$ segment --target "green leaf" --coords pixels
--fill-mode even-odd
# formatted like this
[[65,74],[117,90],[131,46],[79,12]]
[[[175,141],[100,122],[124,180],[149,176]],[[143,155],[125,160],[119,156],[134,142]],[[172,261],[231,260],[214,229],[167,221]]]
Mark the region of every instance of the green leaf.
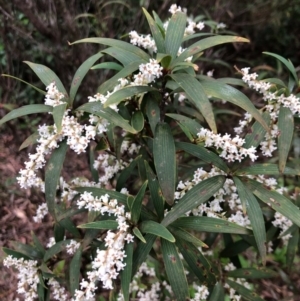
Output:
[[32,258],[24,254],[8,248],[4,247],[2,247],[3,252],[8,255],[12,255],[11,256],[17,259],[24,258],[24,260],[31,260]]
[[91,229],[107,229],[116,230],[118,227],[118,222],[114,220],[102,220],[104,221],[99,221],[83,224],[77,226],[78,228]]
[[76,110],[79,111],[84,111],[101,117],[108,120],[108,121],[112,123],[116,126],[118,126],[131,133],[136,133],[136,131],[133,127],[129,125],[129,121],[122,118],[118,113],[113,110],[109,108],[103,108],[103,107],[102,103],[98,102],[90,102],[81,106]]
[[239,178],[233,177],[234,182],[237,188],[237,191],[242,203],[247,207],[245,208],[251,223],[251,225],[257,246],[264,265],[266,261],[266,246],[267,242],[265,224],[262,211],[259,204],[257,200],[250,190],[245,187]]
[[185,301],[189,299],[189,292],[188,285],[183,265],[176,248],[175,244],[163,239],[161,241],[161,248],[165,267],[169,282],[176,297],[176,300],[181,301]]
[[183,38],[186,26],[187,18],[186,14],[181,12],[176,12],[176,13],[172,15],[171,19],[169,21],[168,26],[166,32],[165,41],[165,45],[166,53],[171,54],[173,58],[177,58],[178,51],[182,43]]
[[46,93],[46,92],[42,90],[27,82],[19,78],[6,74],[1,74],[1,76],[6,77],[8,77],[19,81],[22,82],[31,87],[40,93],[45,95]]
[[62,241],[64,240],[65,232],[65,228],[58,222],[57,221],[54,225],[54,237],[56,242]]
[[19,151],[27,147],[37,143],[37,141],[39,138],[40,137],[38,132],[36,132],[34,133],[25,139],[19,148]]
[[142,112],[140,111],[135,111],[132,117],[131,122],[132,127],[138,132],[140,132],[144,127],[144,116]]
[[297,228],[291,233],[291,237],[289,239],[287,247],[286,258],[286,264],[290,272],[292,270],[294,262],[295,257],[297,252],[299,239],[299,228]]
[[170,233],[168,229],[162,225],[156,222],[149,220],[142,222],[139,227],[140,231],[143,233],[148,233],[153,234],[157,236],[161,237],[171,242],[175,242],[175,240],[174,236]]
[[39,252],[40,252],[43,258],[45,251],[45,249],[42,244],[39,240],[37,236],[33,233],[35,232],[30,233],[32,234],[33,241],[34,245]]
[[237,282],[229,280],[226,280],[227,284],[232,288],[238,292],[245,300],[254,301],[263,301],[263,299],[258,296],[257,293],[251,291],[246,288],[242,285],[237,283]]
[[133,231],[133,233],[141,242],[146,243],[146,241],[139,229],[136,227],[134,227],[132,231]]
[[126,101],[127,99],[137,95],[151,91],[156,91],[158,90],[154,88],[149,86],[127,86],[129,87],[125,87],[117,91],[110,95],[104,104],[104,108],[114,104],[117,104],[122,101]]
[[219,282],[217,282],[212,292],[209,296],[209,301],[224,301],[225,297],[223,286],[223,284]]
[[202,216],[190,216],[188,217],[181,217],[171,224],[172,227],[178,227],[201,232],[226,233],[239,234],[248,234],[252,233],[248,229],[229,221],[217,218]]
[[279,168],[280,172],[283,172],[285,168],[290,148],[292,143],[294,131],[294,118],[292,113],[290,109],[285,107],[281,107],[279,111],[278,122],[278,128],[279,132],[278,141],[279,165]]
[[151,130],[154,135],[156,126],[160,119],[160,109],[156,100],[151,94],[147,94],[145,99],[146,103],[146,113],[151,129]]
[[27,256],[34,259],[42,259],[43,257],[43,252],[42,252],[35,246],[33,246],[25,244],[15,241],[10,241],[11,245],[13,246],[16,251],[26,255]]
[[55,82],[55,84],[59,92],[63,93],[66,98],[68,98],[68,94],[61,81],[58,77],[52,70],[45,66],[40,64],[36,64],[28,61],[24,61],[35,73],[44,84],[46,86],[47,86],[53,82]]
[[125,66],[125,68],[129,65],[135,63],[136,65],[140,65],[144,63],[149,62],[145,60],[133,53],[128,51],[125,51],[123,48],[121,52],[119,48],[114,47],[110,47],[103,50],[102,49],[102,53],[105,53],[111,56],[117,60],[122,64],[120,71],[124,68],[122,67]]
[[119,79],[124,78],[130,75],[137,70],[138,70],[140,63],[139,61],[135,61],[131,63],[130,63],[119,72],[112,77],[108,80],[101,84],[99,88],[98,87],[98,91],[100,94],[104,94],[111,90],[113,90],[119,83]]
[[170,77],[183,89],[185,93],[190,102],[199,110],[205,119],[212,131],[216,134],[217,130],[214,115],[211,104],[207,98],[207,94],[211,95],[204,90],[201,83],[194,77],[188,74],[171,74]]
[[176,59],[172,62],[172,66],[170,67],[173,67],[179,62],[183,61],[189,57],[201,52],[204,50],[214,46],[226,43],[243,42],[249,42],[249,40],[241,37],[235,36],[222,36],[218,35],[218,36],[209,37],[201,40],[195,43],[190,46]]
[[164,217],[164,200],[162,196],[162,193],[157,180],[156,176],[150,167],[147,161],[144,161],[145,166],[148,180],[148,184],[152,201],[156,212],[160,220]]
[[120,71],[123,69],[123,66],[117,63],[113,62],[106,62],[102,63],[95,65],[90,68],[91,70],[102,69],[106,69]]
[[76,251],[70,263],[69,274],[70,280],[69,278],[70,287],[70,291],[73,297],[74,295],[76,290],[79,289],[80,274],[80,270],[82,259],[82,246],[80,246]]
[[159,183],[164,197],[169,205],[172,205],[174,202],[174,197],[176,177],[176,161],[175,146],[173,136],[171,132],[169,125],[165,123],[158,123],[155,130],[155,134],[153,144],[153,151],[154,163]]
[[19,117],[24,116],[31,114],[41,113],[48,112],[52,112],[53,108],[54,107],[42,104],[36,104],[34,105],[27,105],[16,109],[10,112],[3,117],[0,121],[0,125],[3,124],[8,121]]
[[140,265],[144,262],[145,262],[148,255],[155,241],[157,236],[156,235],[148,234],[145,237],[146,243],[140,242],[138,243],[137,247],[134,252],[133,259],[133,264],[132,275],[135,275]]
[[[257,147],[263,140],[267,131],[257,120],[252,126],[250,132],[245,137],[245,144],[242,146],[245,148],[249,148],[252,146]],[[270,115],[268,112],[264,112],[262,115],[262,116],[268,125],[270,122]]]
[[[279,168],[277,164],[267,163],[263,163],[261,164],[257,164],[242,168],[239,168],[236,172],[237,175],[262,175],[260,174],[269,175],[280,175],[282,174],[279,170]],[[283,174],[287,175],[300,175],[300,169],[294,169],[290,167],[285,167],[284,171],[283,169]]]
[[176,142],[175,144],[176,148],[183,150],[188,153],[200,159],[209,164],[215,165],[217,167],[227,173],[230,171],[228,167],[220,157],[216,154],[206,148],[199,145],[183,142]]
[[112,39],[108,38],[85,38],[87,39],[82,39],[74,42],[69,45],[71,45],[79,43],[94,43],[101,44],[114,47],[119,48],[119,52],[124,50],[132,53],[136,55],[142,59],[148,62],[150,58],[148,54],[139,48],[129,43],[119,40]]
[[196,185],[191,189],[174,205],[172,209],[165,217],[161,223],[166,226],[170,224],[186,213],[186,212],[195,208],[206,201],[218,191],[223,185],[225,181],[225,176],[216,176],[205,180]]
[[133,223],[137,223],[139,219],[141,213],[142,203],[148,183],[148,181],[146,181],[142,186],[134,199],[132,204],[131,211],[131,219]]
[[169,113],[165,115],[176,120],[179,124],[187,128],[194,138],[198,137],[197,136],[197,135],[202,127],[197,121],[188,117],[182,115]]
[[67,107],[67,103],[65,103],[54,107],[53,110],[53,116],[55,124],[57,129],[57,133],[61,133],[62,127],[62,122],[64,115],[65,112]]
[[277,272],[267,268],[241,268],[231,271],[229,271],[227,275],[229,277],[236,278],[255,279],[261,279],[268,278],[277,277]]
[[176,237],[176,244],[178,247],[185,260],[190,268],[200,281],[204,285],[211,287],[215,285],[216,281],[216,277],[211,271],[211,266],[210,264],[200,251],[192,243],[178,239]]
[[295,68],[290,60],[287,60],[281,56],[277,54],[269,52],[264,52],[262,53],[273,57],[274,57],[283,63],[288,69],[291,73],[296,83],[298,83],[298,77]]
[[55,202],[57,186],[58,185],[61,172],[65,158],[68,147],[66,140],[60,143],[58,148],[54,150],[47,164],[45,171],[45,196],[49,212],[54,219],[56,219],[56,214],[55,209],[56,205]]
[[157,48],[157,52],[159,52],[164,53],[165,51],[164,39],[160,30],[159,29],[159,28],[151,16],[147,11],[145,8],[142,8],[145,15],[147,19],[152,35],[153,38],[155,42],[155,44]]
[[119,176],[117,181],[116,190],[119,191],[126,186],[126,183],[129,178],[132,174],[137,164],[141,157],[139,156],[130,162],[130,163],[127,167],[122,170]]
[[66,246],[73,240],[69,239],[67,240],[65,240],[58,242],[50,248],[46,250],[43,260],[46,262],[47,261],[62,251],[66,249]]
[[85,61],[84,61],[81,65],[77,70],[72,80],[70,91],[70,104],[72,105],[79,87],[83,79],[86,75],[90,69],[98,59],[99,59],[104,55],[100,52],[90,57]]
[[71,219],[69,218],[64,218],[59,221],[60,225],[62,226],[76,238],[81,238],[81,236],[78,230]]
[[129,301],[130,296],[129,289],[132,276],[133,255],[133,248],[134,244],[132,243],[127,243],[125,247],[125,252],[126,256],[123,261],[125,265],[124,269],[120,271],[120,276],[122,293],[124,297],[124,301]]
[[216,80],[201,80],[200,82],[206,94],[219,99],[227,101],[236,105],[240,107],[249,113],[263,126],[266,131],[269,131],[268,124],[260,113],[255,107],[248,97],[244,94],[238,90],[228,85],[222,83]]
[[208,248],[208,246],[203,242],[199,239],[185,230],[180,228],[169,227],[172,233],[177,237],[188,242],[189,242],[198,247],[204,248]]
[[[96,183],[100,182],[99,181],[99,174],[97,170],[94,167],[95,158],[94,153],[95,147],[93,147],[90,143],[89,148],[89,165],[93,181]],[[101,139],[97,146],[101,143],[105,141],[104,139]],[[106,148],[106,145],[105,146]]]
[[271,191],[262,184],[250,179],[245,179],[244,181],[246,186],[262,201],[272,208],[280,213],[289,219],[294,223],[300,227],[300,210],[293,202],[282,195],[275,191]]
[[222,252],[218,255],[221,257],[226,257],[231,258],[233,259],[252,246],[253,246],[251,243],[246,241],[242,239],[239,240],[234,242],[232,241],[230,241],[226,246],[226,248],[222,250]]
[[45,285],[43,276],[40,274],[38,274],[39,282],[37,286],[37,292],[39,300],[40,301],[44,301],[45,299],[45,290],[46,286]]

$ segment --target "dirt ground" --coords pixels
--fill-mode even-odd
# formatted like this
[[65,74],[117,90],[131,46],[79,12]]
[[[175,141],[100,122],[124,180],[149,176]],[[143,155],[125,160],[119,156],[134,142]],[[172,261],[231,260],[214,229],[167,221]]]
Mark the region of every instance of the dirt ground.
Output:
[[[19,146],[26,136],[23,132],[16,135],[10,130],[6,133],[0,132],[1,137],[0,142],[0,243],[0,247],[11,247],[11,241],[16,241],[24,243],[31,243],[31,232],[34,232],[46,245],[48,237],[53,236],[51,220],[46,218],[43,223],[34,223],[32,218],[38,205],[44,202],[44,196],[36,191],[32,190],[20,190],[15,179],[20,169],[23,168],[23,162],[27,160],[27,154],[29,150],[18,151]],[[297,267],[290,276],[291,281],[290,285],[283,275],[279,276],[275,279],[258,281],[260,294],[265,300],[274,301],[282,300],[291,301],[300,301],[300,276],[299,269]],[[0,301],[12,301],[19,297],[19,301],[24,299],[16,294],[17,280],[16,275],[13,270],[3,267],[2,262],[4,254],[0,248]],[[68,156],[68,163],[65,167],[69,174],[76,170],[76,176],[88,174],[85,156],[78,156],[71,153]]]

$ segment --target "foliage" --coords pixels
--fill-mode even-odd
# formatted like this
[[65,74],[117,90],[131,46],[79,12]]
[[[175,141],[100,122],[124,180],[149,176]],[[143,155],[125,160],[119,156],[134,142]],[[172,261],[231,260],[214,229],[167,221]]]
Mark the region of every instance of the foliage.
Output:
[[[37,144],[35,154],[31,154],[17,180],[22,188],[38,188],[45,193],[45,202],[38,207],[34,222],[41,222],[46,213],[52,217],[54,228],[49,244],[45,246],[33,235],[33,244],[14,243],[14,249],[3,248],[6,254],[5,265],[16,267],[20,273],[18,292],[25,295],[26,300],[70,300],[93,300],[109,288],[111,300],[127,300],[144,297],[153,300],[223,300],[226,294],[230,299],[262,300],[248,281],[275,276],[274,270],[265,267],[268,254],[281,229],[280,236],[287,245],[286,263],[292,264],[299,241],[300,214],[298,192],[279,187],[278,182],[283,176],[292,178],[300,174],[299,165],[291,163],[294,127],[299,117],[300,108],[298,96],[292,93],[298,89],[299,80],[292,62],[274,53],[265,53],[281,62],[291,75],[287,84],[277,78],[259,79],[257,73],[250,73],[248,68],[237,69],[243,81],[231,78],[216,79],[209,73],[198,72],[197,60],[203,59],[205,51],[226,43],[248,43],[247,39],[226,33],[220,24],[189,19],[179,6],[171,5],[172,17],[164,24],[156,13],[151,14],[144,10],[151,34],[142,35],[134,31],[129,32],[130,43],[110,38],[86,38],[71,44],[92,43],[108,47],[84,61],[76,72],[68,90],[52,69],[40,64],[25,62],[46,86],[45,103],[27,105],[12,111],[0,120],[0,125],[17,117],[46,112],[53,117],[53,125],[40,125],[36,132],[22,145]],[[67,181],[61,177],[64,162],[68,160],[69,149],[78,154],[88,151],[92,180],[77,178]],[[90,69],[116,70],[109,79],[101,83],[95,95],[88,97],[89,101],[79,106],[76,97],[80,85]],[[218,133],[222,119],[219,100],[230,103],[229,109],[224,111],[225,116],[233,106],[246,111],[245,116],[233,130],[237,135]],[[247,85],[262,95],[263,102],[258,110],[245,94],[232,86]],[[260,257],[251,267],[243,267],[239,255],[249,248]],[[210,26],[214,29],[201,34],[204,26]],[[107,60],[99,65],[97,61],[103,57]],[[44,180],[39,174],[43,168],[45,172]]]

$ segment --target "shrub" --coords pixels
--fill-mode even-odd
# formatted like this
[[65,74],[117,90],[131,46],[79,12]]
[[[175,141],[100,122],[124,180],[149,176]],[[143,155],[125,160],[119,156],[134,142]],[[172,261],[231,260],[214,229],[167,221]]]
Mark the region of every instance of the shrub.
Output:
[[[265,267],[267,256],[280,229],[280,236],[288,246],[287,261],[291,266],[298,245],[300,220],[299,199],[284,187],[279,188],[278,181],[284,175],[294,177],[300,173],[299,168],[286,164],[293,139],[294,121],[300,112],[299,100],[292,92],[299,79],[291,62],[275,54],[266,53],[282,61],[291,74],[288,85],[275,78],[262,80],[247,68],[237,69],[243,79],[228,78],[214,79],[211,71],[205,76],[196,63],[206,49],[226,43],[240,43],[249,41],[241,37],[202,32],[205,22],[194,22],[175,4],[169,9],[173,16],[164,24],[155,12],[151,15],[144,10],[152,34],[141,35],[134,31],[129,33],[130,43],[107,38],[87,38],[74,43],[98,43],[108,47],[86,60],[79,68],[74,76],[69,93],[54,72],[42,65],[26,62],[46,86],[45,104],[28,105],[12,111],[1,120],[0,124],[21,116],[36,113],[50,113],[55,121],[52,125],[40,125],[36,132],[25,141],[23,147],[36,142],[36,153],[32,154],[17,179],[22,189],[37,188],[44,192],[46,202],[39,206],[33,220],[40,223],[47,213],[53,218],[54,234],[46,247],[33,233],[33,243],[29,245],[15,243],[15,250],[3,248],[7,256],[4,260],[5,266],[13,266],[19,270],[18,292],[24,295],[26,300],[93,300],[107,296],[104,289],[109,289],[111,300],[127,300],[138,298],[145,300],[224,300],[226,293],[231,300],[262,300],[248,281],[277,275],[275,271]],[[84,77],[91,68],[103,68],[117,70],[116,74],[100,85],[95,96],[90,96],[87,103],[76,108],[76,94]],[[68,148],[79,154],[88,150],[92,180],[78,177],[68,181],[60,177]],[[216,125],[225,120],[213,109],[219,107],[217,100],[223,100],[246,111],[245,115],[231,133],[219,134]],[[245,94],[231,85],[246,86],[263,95],[259,111]],[[260,258],[250,267],[242,267],[239,254],[250,247]],[[109,55],[114,60],[94,65],[103,55]],[[44,180],[39,174],[45,168]],[[190,45],[183,50],[182,44]]]

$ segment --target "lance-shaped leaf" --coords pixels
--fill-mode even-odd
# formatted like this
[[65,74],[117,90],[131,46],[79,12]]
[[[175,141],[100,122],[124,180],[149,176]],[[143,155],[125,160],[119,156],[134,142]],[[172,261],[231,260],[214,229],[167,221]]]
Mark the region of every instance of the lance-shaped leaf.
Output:
[[162,238],[161,244],[161,248],[165,267],[169,282],[176,297],[176,300],[181,301],[185,301],[189,299],[189,292],[188,285],[183,265],[176,248],[175,244],[163,239]]
[[141,242],[146,243],[146,241],[144,237],[140,231],[137,227],[134,227],[132,231],[133,233]]
[[251,232],[250,230],[234,223],[222,219],[203,216],[191,216],[187,217],[179,217],[176,221],[172,223],[172,227],[178,227],[197,231],[204,232],[222,233],[243,234],[250,234]]
[[[27,85],[31,87],[40,93],[45,95],[46,93],[46,91],[44,91],[29,83],[19,78],[6,74],[1,74],[1,76],[6,77],[8,77],[19,81],[26,84]],[[3,103],[2,105],[4,105]]]
[[143,130],[144,126],[144,116],[142,112],[140,111],[136,111],[132,116],[131,123],[132,127],[138,132],[141,132],[139,131]]
[[119,85],[119,80],[120,78],[124,78],[136,71],[139,67],[140,63],[139,61],[135,61],[127,65],[123,69],[108,80],[101,84],[98,90],[99,93],[104,94],[111,90],[113,90],[118,83]]
[[35,232],[31,232],[33,240],[34,245],[39,252],[41,252],[41,253],[44,257],[45,249],[44,247],[38,238],[34,233]]
[[245,204],[245,208],[251,223],[251,225],[255,239],[263,264],[265,264],[266,258],[266,233],[265,224],[262,211],[259,204],[257,200],[250,190],[246,187],[244,185],[238,177],[233,177],[234,182],[237,188],[238,194],[242,203]]
[[61,226],[62,226],[76,238],[81,238],[81,236],[78,230],[71,219],[70,218],[66,218],[59,221],[59,222]]
[[278,275],[277,272],[267,268],[240,268],[242,269],[238,269],[231,271],[230,270],[227,274],[228,277],[236,278],[255,279],[260,279],[276,277]]
[[158,54],[159,53],[165,53],[165,48],[164,39],[160,30],[158,26],[155,22],[153,18],[151,16],[147,11],[146,9],[142,8],[145,15],[147,19],[152,35],[153,39],[154,39]]
[[156,100],[154,97],[148,97],[152,95],[150,94],[146,95],[148,96],[146,100],[146,113],[151,129],[151,130],[154,135],[156,126],[160,119],[160,109]]
[[173,61],[172,66],[172,67],[176,65],[177,62],[183,61],[189,57],[201,52],[204,50],[214,46],[226,43],[243,42],[249,42],[249,40],[241,37],[235,36],[222,36],[218,35],[218,36],[209,37],[201,40],[195,43],[190,46],[177,58]]
[[300,211],[298,207],[290,200],[284,196],[275,191],[271,191],[262,184],[250,179],[245,179],[244,182],[245,184],[253,193],[256,196],[262,201],[272,208],[280,213],[289,219],[294,223],[300,227]]
[[139,159],[140,161],[141,156],[137,156],[134,160],[133,159],[127,167],[122,170],[118,178],[116,188],[119,192],[124,186],[125,188],[126,182],[131,175],[132,175],[133,171],[135,168],[138,162]]
[[67,107],[67,103],[62,104],[58,105],[53,108],[53,116],[55,124],[57,129],[57,133],[61,133],[62,127],[62,121]]
[[228,85],[222,83],[216,80],[204,80],[204,79],[200,81],[203,88],[206,94],[219,99],[227,101],[236,105],[240,107],[246,111],[250,114],[263,126],[266,131],[269,131],[268,124],[260,113],[255,107],[248,97],[244,94],[235,88]]
[[54,107],[42,104],[35,104],[33,105],[27,105],[16,109],[10,112],[3,117],[0,121],[0,125],[3,124],[8,121],[19,117],[24,116],[31,114],[41,113],[48,112],[52,112],[53,108]]
[[254,301],[263,301],[263,299],[258,296],[258,294],[252,291],[251,291],[244,286],[234,281],[228,280],[226,281],[229,286],[238,292],[245,300]]
[[34,259],[24,254],[8,248],[4,247],[2,249],[5,254],[10,255],[15,258],[17,259],[24,258],[26,260]]
[[165,114],[175,120],[179,123],[179,125],[183,126],[188,129],[188,130],[195,139],[197,136],[197,135],[202,127],[196,120],[190,118],[179,114],[175,114],[169,113],[170,114]]
[[67,248],[65,247],[73,240],[69,239],[67,240],[65,240],[58,242],[50,248],[46,250],[43,260],[46,262],[47,261],[55,255],[56,255]]
[[76,227],[79,227],[77,228],[92,229],[107,229],[116,230],[118,227],[118,222],[114,220],[102,220],[100,221],[92,222],[90,223],[82,224]]
[[133,96],[151,91],[156,91],[158,90],[154,88],[149,86],[127,86],[129,87],[125,87],[117,91],[110,95],[104,104],[104,106],[105,108],[109,106],[114,104],[118,104],[119,102],[124,101]]
[[35,132],[25,139],[19,148],[19,151],[31,145],[32,145],[36,144],[38,139],[39,139],[40,136],[38,132],[37,131]]
[[261,164],[257,164],[242,168],[238,169],[236,172],[237,175],[262,175],[260,174],[269,175],[279,175],[283,174],[288,175],[300,175],[300,169],[298,168],[295,169],[290,167],[285,167],[285,169],[281,173],[277,164],[267,163],[263,163]]
[[79,289],[80,271],[81,264],[82,260],[82,246],[80,246],[76,251],[70,263],[69,274],[70,291],[73,296],[74,296],[76,290]]
[[274,53],[268,52],[264,52],[262,53],[274,57],[283,63],[288,69],[291,73],[296,83],[298,83],[298,77],[295,68],[290,60],[287,60],[281,56]]
[[56,214],[55,209],[56,205],[55,202],[57,185],[58,185],[61,172],[64,160],[65,160],[66,152],[68,148],[66,141],[63,141],[59,146],[59,148],[55,149],[52,154],[49,160],[45,170],[45,196],[47,204],[48,209],[53,218],[56,219]]
[[166,226],[173,222],[186,213],[186,212],[195,208],[206,201],[218,191],[223,185],[225,181],[225,176],[216,176],[205,180],[196,185],[190,190],[180,199],[178,203],[175,204],[170,212],[166,216],[162,222],[162,224]]
[[119,40],[112,39],[108,38],[85,38],[87,39],[82,39],[69,44],[71,45],[79,43],[94,43],[101,44],[114,47],[119,48],[119,52],[124,50],[132,53],[144,60],[149,61],[150,58],[148,54],[139,48],[129,43]]
[[26,255],[27,256],[31,258],[38,259],[42,259],[43,257],[43,252],[40,251],[37,247],[25,244],[15,241],[11,241],[10,243],[14,248],[16,251]]
[[160,220],[164,217],[164,200],[162,196],[162,193],[157,180],[156,176],[150,167],[147,161],[144,161],[145,166],[148,180],[148,184],[152,201],[156,212]]
[[208,245],[206,244],[195,236],[191,234],[187,231],[183,229],[175,227],[168,227],[175,236],[185,241],[187,241],[198,247],[204,248],[208,248]]
[[133,251],[134,243],[127,243],[125,247],[125,252],[126,256],[123,261],[125,265],[124,269],[120,271],[121,288],[124,299],[124,301],[129,301],[129,288],[132,276],[133,253]]
[[49,68],[45,66],[40,64],[36,64],[28,61],[24,61],[35,73],[44,84],[46,86],[47,86],[53,82],[55,82],[55,84],[59,92],[63,93],[66,98],[68,97],[67,91],[66,90],[58,76],[50,69]]
[[174,237],[166,227],[156,222],[149,220],[142,222],[139,227],[139,228],[142,233],[146,233],[153,234],[157,236],[161,237],[171,242],[175,242],[175,238]]
[[[245,137],[245,144],[242,146],[245,148],[249,148],[252,146],[257,147],[263,140],[267,131],[257,120],[252,126],[250,132]],[[264,112],[262,115],[262,116],[268,125],[270,122],[270,116],[269,112]]]
[[297,252],[299,240],[299,228],[293,230],[289,239],[287,247],[286,258],[286,264],[290,272],[292,269],[295,257]]
[[197,79],[191,75],[187,74],[171,74],[170,77],[185,91],[186,95],[189,100],[201,113],[210,127],[212,131],[216,133],[217,131],[214,115],[210,101],[208,99],[207,94],[203,88],[201,83]]
[[278,128],[279,132],[278,141],[279,165],[279,169],[282,173],[284,171],[290,148],[292,143],[294,131],[294,118],[292,113],[290,109],[289,108],[281,107],[279,112],[278,121]]
[[209,296],[209,301],[223,301],[225,297],[225,295],[223,285],[223,284],[219,282],[217,283],[216,283],[212,292]]
[[229,172],[229,168],[219,156],[206,148],[199,145],[183,142],[176,142],[175,144],[176,148],[183,150],[188,153],[200,159],[209,164],[215,165],[217,167],[227,173]]
[[208,261],[198,249],[198,248],[193,245],[192,243],[178,239],[176,236],[176,244],[178,247],[185,260],[190,268],[200,281],[205,285],[209,287],[212,287],[216,282],[216,276],[211,271],[211,266],[209,262]]
[[123,66],[117,63],[113,62],[106,62],[98,64],[97,64],[93,66],[90,68],[91,70],[102,69],[106,69],[119,71],[123,69]]
[[76,110],[80,111],[84,111],[101,117],[108,120],[108,121],[112,123],[116,126],[118,126],[131,133],[136,133],[136,131],[133,127],[129,125],[129,121],[124,119],[123,117],[113,110],[109,108],[103,108],[103,107],[102,103],[98,102],[90,102],[81,106]]
[[134,250],[133,263],[132,275],[135,275],[139,267],[146,259],[150,251],[151,250],[156,238],[156,235],[148,234],[145,237],[146,243],[140,242],[139,242],[135,251]]
[[132,223],[137,223],[139,219],[141,213],[142,203],[145,193],[148,183],[148,181],[145,181],[145,182],[142,186],[134,199],[132,203],[131,210],[131,220],[134,222]]
[[165,38],[165,45],[166,53],[171,54],[173,58],[177,58],[178,51],[182,43],[183,38],[186,26],[187,18],[186,14],[181,12],[176,12],[171,18],[168,24],[168,25]]
[[90,57],[84,62],[81,65],[77,70],[72,80],[70,91],[70,103],[72,104],[74,100],[79,87],[83,79],[86,75],[87,73],[97,60],[101,58],[104,55],[100,52]]
[[174,197],[176,177],[176,159],[174,139],[170,128],[168,124],[164,123],[158,123],[155,130],[155,134],[153,144],[153,151],[154,163],[159,183],[163,194],[168,204],[172,205],[174,202]]

